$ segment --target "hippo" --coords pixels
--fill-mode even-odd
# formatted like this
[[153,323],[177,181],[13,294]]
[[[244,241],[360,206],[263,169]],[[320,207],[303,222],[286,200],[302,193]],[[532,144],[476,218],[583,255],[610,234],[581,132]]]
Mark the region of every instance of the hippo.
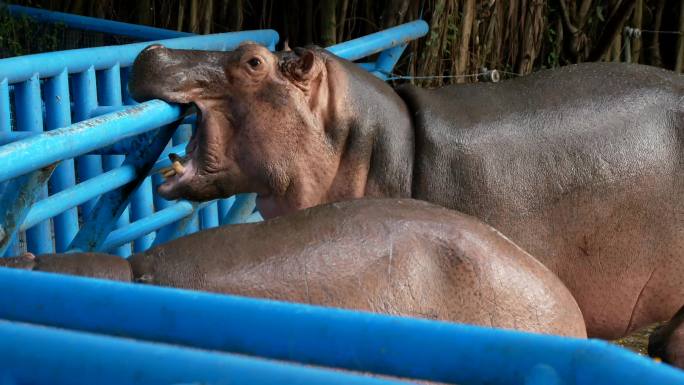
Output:
[[138,102],[156,98],[197,108],[198,126],[177,168],[158,189],[162,196],[202,201],[247,192],[257,192],[257,206],[264,217],[271,218],[321,204],[365,197],[411,198],[428,201],[478,218],[494,227],[541,262],[567,286],[581,308],[589,336],[610,339],[621,337],[645,326],[671,318],[684,305],[684,130],[684,78],[670,71],[647,66],[616,63],[584,63],[541,72],[499,83],[471,83],[426,90],[410,85],[392,87],[354,64],[316,46],[277,52],[249,43],[227,52],[176,50],[153,44],[139,54],[134,63],[128,89]]
[[0,266],[70,274],[288,301],[520,330],[530,332],[586,338],[586,330],[581,312],[572,295],[557,277],[534,258],[494,229],[473,217],[421,201],[400,199],[362,199],[319,206],[262,222],[214,228],[176,239],[125,259],[116,256],[94,253],[81,253],[0,258]]

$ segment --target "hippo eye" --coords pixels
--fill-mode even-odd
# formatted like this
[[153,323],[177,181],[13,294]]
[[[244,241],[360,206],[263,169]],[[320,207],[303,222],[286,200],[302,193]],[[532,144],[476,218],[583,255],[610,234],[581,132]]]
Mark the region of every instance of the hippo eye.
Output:
[[258,58],[252,58],[247,62],[252,68],[256,68],[257,67],[261,64],[261,60]]

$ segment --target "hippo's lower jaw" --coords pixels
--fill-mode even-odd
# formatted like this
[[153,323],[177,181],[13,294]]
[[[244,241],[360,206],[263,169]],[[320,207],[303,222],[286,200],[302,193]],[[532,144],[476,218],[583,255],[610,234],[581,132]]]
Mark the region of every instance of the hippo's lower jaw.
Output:
[[[161,196],[168,200],[173,200],[178,199],[183,195],[183,191],[187,189],[187,186],[201,177],[198,173],[197,161],[191,157],[187,157],[185,161],[177,160],[172,160],[172,168],[162,170],[162,174],[166,180],[158,187],[158,191]],[[174,155],[176,154],[170,154],[170,157]]]

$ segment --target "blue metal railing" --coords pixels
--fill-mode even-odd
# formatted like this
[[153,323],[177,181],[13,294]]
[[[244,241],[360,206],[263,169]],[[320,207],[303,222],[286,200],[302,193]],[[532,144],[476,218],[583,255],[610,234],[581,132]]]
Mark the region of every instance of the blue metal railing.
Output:
[[[200,205],[168,202],[153,194],[153,185],[159,184],[158,175],[142,179],[141,170],[151,167],[156,171],[168,162],[163,155],[157,165],[151,165],[160,153],[136,153],[136,149],[149,148],[149,140],[159,135],[158,128],[180,118],[180,109],[160,101],[152,101],[131,107],[123,104],[132,102],[125,86],[129,68],[137,54],[150,42],[118,46],[83,49],[18,57],[0,60],[0,133],[4,142],[19,139],[0,147],[0,160],[9,166],[0,170],[0,181],[12,189],[33,187],[17,178],[57,162],[62,162],[50,181],[50,196],[45,199],[46,193],[20,202],[1,202],[4,212],[13,214],[0,223],[5,236],[0,244],[0,252],[13,256],[20,251],[10,243],[19,231],[27,231],[28,251],[40,253],[73,250],[103,250],[126,256],[132,252],[129,242],[133,241],[133,250],[141,251],[152,245],[204,228],[225,224],[259,220],[253,195]],[[427,33],[427,23],[418,21],[330,47],[331,51],[345,58],[356,59],[380,52],[378,63],[392,67],[407,42]],[[171,48],[226,50],[247,39],[261,43],[273,50],[278,38],[274,31],[249,31],[236,33],[178,38],[160,42]],[[182,124],[174,136],[175,152],[181,153],[189,134],[189,126]],[[14,114],[10,106],[10,93],[14,93]],[[365,68],[375,72],[376,64],[366,63]],[[122,165],[121,153],[127,153],[128,163]],[[54,231],[50,225],[49,218],[54,218]],[[41,134],[44,125],[50,132]],[[162,227],[151,230],[152,223]],[[45,115],[46,124],[39,118]],[[79,217],[83,225],[78,226]]]
[[[684,372],[637,355],[626,350],[602,341],[567,338],[440,322],[388,316],[305,305],[122,283],[45,273],[0,269],[0,319],[159,343],[307,364],[416,379],[465,385],[552,384],[684,384]],[[72,354],[62,357],[66,345],[72,350],[76,341],[84,344],[83,351],[98,354],[87,361],[105,370],[119,365],[110,361],[110,350],[118,357],[121,341],[110,337],[98,343],[74,333],[62,336],[51,330],[28,331],[24,325],[15,326],[0,323],[0,368],[12,373],[24,368],[44,369],[46,364],[53,366],[79,359]],[[193,360],[186,373],[173,371],[175,381],[214,379],[213,374],[221,372],[220,356],[230,361],[229,357],[214,353],[196,359],[210,365],[195,369]],[[126,353],[147,363],[155,370],[163,371],[162,364],[153,357],[145,357],[150,346],[130,344]],[[311,383],[336,383],[347,380],[338,372],[329,372]],[[164,352],[168,366],[187,358],[183,349]],[[242,369],[231,367],[233,379],[240,370],[254,373],[266,369],[245,363]],[[42,360],[17,358],[17,350],[28,351]],[[80,368],[72,364],[65,374],[81,375]],[[50,341],[47,349],[30,343],[46,339]],[[27,339],[17,341],[11,335],[17,329]],[[376,383],[374,379],[366,378],[361,383]],[[275,379],[281,379],[276,372],[268,372]],[[70,341],[59,349],[59,342]],[[245,376],[242,383],[252,383]]]
[[11,15],[16,16],[27,16],[38,22],[45,23],[61,23],[66,25],[70,28],[126,36],[143,40],[154,40],[193,36],[193,33],[181,32],[141,25],[132,24],[71,14],[15,5],[8,5],[8,10]]

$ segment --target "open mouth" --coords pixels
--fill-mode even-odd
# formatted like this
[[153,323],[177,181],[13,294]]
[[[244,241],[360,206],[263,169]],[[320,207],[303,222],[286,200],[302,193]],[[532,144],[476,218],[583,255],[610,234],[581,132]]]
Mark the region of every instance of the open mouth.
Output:
[[202,114],[199,108],[192,103],[190,103],[186,113],[186,117],[195,112],[196,120],[196,129],[186,146],[185,155],[181,156],[175,153],[169,153],[168,156],[171,162],[171,166],[159,170],[159,173],[164,177],[164,182],[159,187],[159,192],[164,196],[171,197],[177,195],[173,193],[177,186],[187,183],[199,174],[199,162],[197,158],[198,137],[198,133],[202,128]]

